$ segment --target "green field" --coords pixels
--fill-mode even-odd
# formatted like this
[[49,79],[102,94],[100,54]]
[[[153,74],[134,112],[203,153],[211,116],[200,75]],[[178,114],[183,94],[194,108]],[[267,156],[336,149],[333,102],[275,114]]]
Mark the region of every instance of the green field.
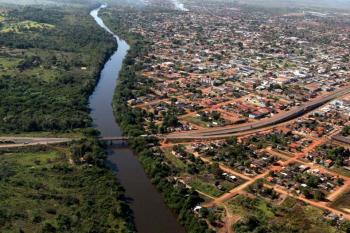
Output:
[[98,229],[102,230],[113,229],[117,232],[124,232],[127,227],[126,223],[118,217],[123,215],[124,205],[117,200],[122,193],[117,185],[113,185],[115,182],[111,173],[104,169],[94,166],[90,167],[82,165],[79,166],[70,164],[65,155],[60,152],[54,151],[42,151],[40,152],[6,153],[0,155],[0,232],[18,232],[22,230],[25,232],[46,232],[50,231],[69,232],[88,232],[93,229]]
[[183,170],[187,168],[187,166],[184,162],[177,158],[173,155],[171,154],[171,150],[165,150],[164,155],[166,158],[172,165],[181,170]]
[[223,194],[224,194],[224,192],[219,190],[219,189],[215,187],[216,186],[208,182],[202,181],[202,180],[198,178],[194,178],[190,183],[189,185],[193,188],[204,193],[209,195],[213,197],[217,197]]
[[342,167],[336,166],[334,166],[330,169],[344,176],[350,177],[350,171]]
[[251,232],[267,232],[276,233],[285,232],[283,233],[296,232],[338,233],[345,233],[345,225],[336,226],[332,224],[323,217],[323,211],[317,208],[310,206],[291,198],[287,198],[281,205],[277,205],[271,204],[262,199],[258,198],[253,200],[243,196],[239,195],[227,202],[231,212],[242,217],[240,221],[236,223],[233,227],[236,233]]
[[189,117],[185,117],[184,120],[188,121],[190,123],[203,127],[207,128],[209,123],[207,122],[205,122],[201,120],[197,117],[195,117],[187,116]]
[[9,23],[2,27],[1,32],[7,33],[8,32],[21,33],[25,31],[33,31],[47,29],[52,29],[56,26],[50,24],[40,23],[34,21],[27,20],[23,21],[14,23]]
[[350,191],[348,191],[348,192],[342,195],[342,196],[332,203],[332,207],[342,210],[342,209],[346,211],[347,212],[349,212],[350,210]]

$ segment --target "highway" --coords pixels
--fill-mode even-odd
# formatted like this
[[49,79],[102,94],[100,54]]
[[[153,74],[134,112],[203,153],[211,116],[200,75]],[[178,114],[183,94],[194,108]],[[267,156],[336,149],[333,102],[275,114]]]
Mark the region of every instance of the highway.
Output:
[[265,128],[278,125],[297,118],[318,108],[330,101],[350,93],[350,86],[346,86],[327,95],[318,98],[303,104],[300,106],[294,108],[289,111],[278,114],[270,118],[254,123],[239,125],[223,127],[212,129],[208,129],[188,132],[172,133],[164,137],[168,140],[181,139],[212,139],[233,136],[244,133],[252,133],[257,132]]
[[24,137],[17,137],[14,136],[10,137],[0,137],[0,148],[9,148],[24,147],[40,145],[44,145],[66,143],[71,141],[74,139],[66,138],[52,138]]
[[[162,139],[169,140],[191,139],[195,140],[202,139],[216,139],[234,136],[257,133],[261,131],[270,129],[281,124],[291,121],[316,109],[329,102],[330,101],[350,93],[350,86],[346,86],[329,94],[305,103],[302,105],[294,108],[287,112],[280,113],[270,118],[265,119],[258,122],[239,125],[234,125],[216,128],[185,132],[179,132],[166,135],[153,135]],[[72,141],[72,139],[66,138],[48,138],[14,137],[0,137],[0,141],[15,141],[12,143],[0,143],[0,148],[8,148],[13,147],[37,145],[54,144]],[[105,137],[100,139],[103,141],[114,140],[127,140],[129,137]]]

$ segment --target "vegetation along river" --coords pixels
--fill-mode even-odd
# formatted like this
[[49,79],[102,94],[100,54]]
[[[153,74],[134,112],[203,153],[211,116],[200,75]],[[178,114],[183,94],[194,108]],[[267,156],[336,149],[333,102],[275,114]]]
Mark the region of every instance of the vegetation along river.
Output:
[[[116,175],[121,184],[126,189],[126,196],[132,209],[137,230],[140,233],[183,233],[184,231],[181,226],[177,223],[176,218],[163,202],[161,195],[157,191],[148,178],[139,162],[130,149],[112,148],[111,146],[108,158],[108,163]],[[103,21],[98,15],[99,11],[107,6],[103,5],[90,13],[98,25],[114,36],[118,45],[118,49],[106,63],[102,71],[99,82],[94,92],[90,98],[90,106],[92,110],[91,115],[93,119],[95,127],[99,130],[104,137],[115,136],[121,136],[122,133],[115,120],[111,103],[114,93],[119,73],[124,59],[130,46],[126,42],[120,39],[105,25]]]

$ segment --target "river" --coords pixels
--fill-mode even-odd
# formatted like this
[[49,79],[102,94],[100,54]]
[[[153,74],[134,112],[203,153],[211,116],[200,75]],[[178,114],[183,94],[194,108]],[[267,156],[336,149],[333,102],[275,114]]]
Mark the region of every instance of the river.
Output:
[[[126,196],[133,213],[137,232],[142,233],[183,233],[185,232],[176,220],[176,218],[164,203],[162,197],[151,183],[139,162],[130,149],[112,148],[111,146],[107,162],[126,191]],[[100,131],[102,136],[121,136],[122,132],[116,122],[113,113],[112,105],[111,105],[120,69],[121,69],[123,60],[127,53],[129,46],[126,42],[122,40],[109,29],[98,15],[99,11],[107,6],[103,5],[100,7],[91,11],[90,15],[93,17],[98,25],[114,36],[118,44],[118,48],[106,63],[101,73],[100,79],[94,92],[90,98],[91,117],[93,118],[94,126]]]

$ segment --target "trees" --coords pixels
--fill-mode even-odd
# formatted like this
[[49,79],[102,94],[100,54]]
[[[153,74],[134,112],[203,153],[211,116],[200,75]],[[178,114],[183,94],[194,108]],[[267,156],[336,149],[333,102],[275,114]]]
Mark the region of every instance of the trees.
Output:
[[72,155],[74,162],[79,164],[83,161],[90,164],[94,164],[99,166],[103,166],[104,164],[104,160],[106,156],[105,153],[101,147],[101,146],[100,142],[96,139],[92,138],[85,138],[79,141],[73,141],[70,146],[70,151]]
[[20,62],[17,67],[20,71],[24,71],[24,70],[33,68],[39,66],[41,63],[42,62],[40,57],[38,56],[32,56],[28,57],[24,57],[26,58]]
[[[158,139],[150,137],[138,137],[131,140],[129,144],[137,154],[147,174],[151,177],[154,184],[162,193],[166,204],[176,213],[181,224],[185,226],[187,232],[196,233],[213,233],[208,228],[206,223],[197,219],[192,211],[194,207],[203,201],[199,196],[199,194],[193,190],[188,189],[180,186],[176,186],[167,179],[175,170],[164,162],[164,156],[155,156],[151,149],[144,145],[159,145]],[[184,148],[181,146],[177,146],[173,149],[179,153],[184,153]]]
[[[255,229],[262,225],[258,218],[256,216],[250,215],[252,216],[249,216],[243,221],[236,224],[234,228],[235,228],[235,232],[239,233],[248,232],[260,232],[260,231],[255,231],[257,230]],[[265,231],[261,231],[261,232],[263,232]]]
[[210,168],[210,172],[212,175],[213,173],[216,179],[221,179],[222,177],[222,173],[223,173],[218,163],[214,163],[210,166],[209,170]]
[[317,188],[320,183],[321,182],[319,177],[314,175],[309,175],[308,179],[307,177],[306,183],[309,187],[316,188]]
[[350,126],[344,126],[341,132],[342,135],[346,137],[350,135]]
[[216,111],[214,111],[213,110],[212,115],[213,120],[217,121],[218,120],[221,118],[221,113]]
[[59,231],[63,232],[70,231],[71,227],[71,218],[69,216],[60,214],[59,216],[58,214],[57,221],[56,219],[57,223],[57,224]]
[[314,193],[314,198],[319,201],[324,201],[326,196],[327,195],[323,194],[325,193],[319,190],[315,190]]
[[[142,57],[147,51],[147,41],[140,35],[130,34],[121,22],[113,18],[113,21],[108,14],[106,22],[113,22],[113,27],[117,25],[120,35],[126,35],[132,45],[124,62],[123,68],[120,73],[117,87],[113,101],[113,105],[115,116],[125,135],[134,135],[135,137],[129,141],[129,145],[136,153],[142,165],[156,187],[162,193],[166,203],[178,216],[179,222],[185,227],[187,232],[192,233],[212,233],[205,221],[198,220],[192,211],[194,207],[203,201],[195,191],[175,185],[169,179],[175,170],[167,165],[164,160],[164,156],[154,154],[150,146],[144,146],[150,144],[155,145],[159,145],[158,139],[150,137],[137,137],[148,133],[144,129],[146,113],[132,108],[126,104],[129,100],[137,98],[140,93],[137,83],[144,80],[136,74],[137,67],[134,62],[136,58]],[[176,127],[180,125],[177,116],[177,111],[170,106],[168,111],[164,116],[163,123],[160,130],[166,132],[168,127]],[[173,148],[181,153],[184,151],[180,148]],[[176,103],[176,99],[172,99],[172,103]]]
[[172,113],[167,112],[163,119],[162,126],[164,128],[177,127],[181,124],[180,123],[176,115]]
[[[19,32],[0,32],[0,45],[10,52],[1,54],[1,58],[9,62],[12,66],[0,76],[0,131],[4,132],[43,131],[64,131],[91,126],[91,121],[87,105],[88,97],[93,90],[96,82],[98,72],[102,66],[104,61],[115,47],[115,42],[101,29],[95,23],[84,11],[79,10],[74,12],[59,8],[55,9],[47,8],[24,7],[9,11],[7,17],[10,22],[15,23],[30,20],[37,24],[44,23],[53,24],[49,29],[31,30],[31,29]],[[80,70],[83,64],[89,64],[89,70],[85,71]],[[17,62],[11,62],[14,58]]]
[[[1,198],[0,203],[0,232],[8,231],[17,232],[19,227],[26,226],[24,230],[30,228],[32,232],[95,232],[96,228],[100,232],[107,232],[130,233],[135,231],[132,225],[132,215],[129,208],[123,200],[124,190],[118,183],[110,170],[103,166],[97,166],[90,163],[74,164],[69,163],[70,153],[60,154],[63,152],[48,149],[44,152],[39,149],[27,148],[28,152],[13,152],[3,156],[0,162],[0,171],[7,167],[16,172],[16,176],[12,176],[0,181],[1,188],[0,193]],[[67,151],[67,148],[61,147],[62,151]],[[13,193],[17,195],[8,195]],[[19,226],[17,221],[21,222]]]
[[231,137],[227,139],[226,138],[226,143],[229,145],[236,145],[237,143],[237,137]]

